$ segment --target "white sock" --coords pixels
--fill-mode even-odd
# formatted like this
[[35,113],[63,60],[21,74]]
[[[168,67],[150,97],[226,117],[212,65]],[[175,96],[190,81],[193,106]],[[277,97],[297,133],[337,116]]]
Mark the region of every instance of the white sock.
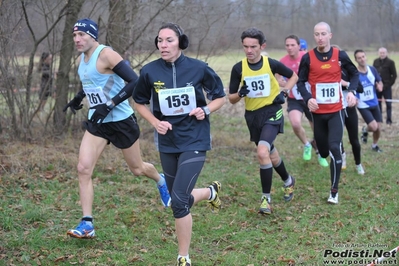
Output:
[[165,185],[166,182],[162,175],[160,175],[160,179],[157,183],[158,187],[160,187],[164,185]]
[[210,192],[210,196],[208,200],[214,200],[216,196],[216,192],[213,186],[209,186]]
[[308,147],[311,146],[311,145],[308,141],[304,146]]
[[262,197],[265,196],[270,204],[271,200],[271,194],[269,193],[264,193],[263,192]]
[[292,179],[290,175],[289,176],[288,178],[285,182],[284,180],[284,185],[287,186],[291,185],[292,181]]

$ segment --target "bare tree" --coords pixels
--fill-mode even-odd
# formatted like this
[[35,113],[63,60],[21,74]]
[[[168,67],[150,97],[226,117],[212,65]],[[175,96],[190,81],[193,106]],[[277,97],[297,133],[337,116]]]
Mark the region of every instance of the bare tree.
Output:
[[66,8],[67,12],[65,22],[60,53],[60,62],[58,70],[56,89],[57,87],[57,95],[55,107],[54,118],[54,125],[57,133],[60,134],[64,131],[67,126],[68,125],[65,112],[63,112],[63,107],[66,105],[69,98],[69,74],[71,70],[71,60],[73,56],[74,45],[72,39],[71,34],[73,27],[74,23],[77,21],[79,13],[85,0],[69,0]]
[[[167,0],[163,1],[140,0],[0,0],[0,109],[0,129],[13,137],[29,138],[33,127],[43,130],[39,135],[46,132],[47,127],[58,134],[70,129],[85,116],[84,111],[74,116],[62,111],[65,105],[81,87],[76,72],[74,46],[71,34],[73,25],[78,18],[89,17],[98,23],[100,31],[99,39],[114,49],[131,62],[133,68],[138,69],[155,55],[154,38],[162,22],[175,22],[183,27],[190,40],[190,45],[185,52],[206,61],[212,60],[212,55],[229,54],[230,51],[240,49],[240,33],[248,27],[259,27],[266,35],[268,48],[282,48],[285,37],[290,33],[306,39],[311,47],[312,31],[314,24],[322,20],[330,24],[334,33],[334,41],[344,48],[361,48],[376,49],[383,44],[391,50],[397,47],[399,30],[396,26],[399,22],[398,0],[221,0],[217,1],[211,0]],[[34,68],[38,52],[44,48],[56,57],[55,70],[58,66],[56,85],[56,99],[51,101],[52,107],[44,124],[34,116],[39,107],[36,96]]]
[[[114,1],[110,0],[109,3],[110,14],[109,19],[107,24],[107,28],[106,45],[110,45],[114,50],[123,55],[125,51],[126,44],[130,41],[129,29],[132,21],[130,15],[131,13],[130,8],[135,11],[137,8],[137,1],[130,1],[126,0]],[[131,5],[128,4],[131,2]]]
[[4,100],[0,114],[2,119],[1,124],[8,124],[11,130],[12,131],[18,134],[19,130],[17,124],[17,112],[15,103],[19,100],[15,94],[14,90],[17,84],[16,71],[16,59],[15,51],[12,49],[13,43],[12,33],[17,34],[18,30],[21,26],[22,17],[15,12],[17,4],[13,3],[7,3],[1,2],[0,15],[0,23],[3,27],[0,27],[0,90]]
[[[25,105],[22,105],[21,110],[23,115],[21,116],[22,120],[21,127],[29,129],[33,118],[39,110],[39,104],[35,111],[30,116],[31,99],[32,77],[33,70],[34,66],[34,60],[35,54],[40,43],[44,41],[56,26],[64,15],[64,10],[66,10],[66,7],[61,8],[61,12],[58,13],[54,22],[48,27],[46,32],[40,37],[36,37],[36,34],[31,24],[30,18],[27,11],[25,1],[21,0],[21,4],[23,13],[25,20],[25,22],[31,35],[33,42],[32,49],[29,56],[29,60],[26,78],[26,90]],[[44,16],[49,16],[48,12]],[[45,21],[48,22],[48,20]]]
[[[173,0],[169,0],[160,2],[155,2],[143,3],[143,1],[136,0],[134,6],[130,5],[131,9],[131,13],[130,20],[127,21],[127,25],[129,26],[130,40],[126,43],[124,49],[120,49],[125,53],[126,58],[131,62],[133,68],[138,68],[152,56],[155,50],[154,41],[155,35],[148,34],[148,31],[154,30],[155,25],[159,27],[156,23],[158,17],[163,13],[168,13],[167,9],[173,2]],[[113,24],[112,27],[116,27],[118,25]],[[116,11],[113,15],[117,15]],[[145,50],[145,53],[140,52]],[[109,31],[112,31],[111,27]]]

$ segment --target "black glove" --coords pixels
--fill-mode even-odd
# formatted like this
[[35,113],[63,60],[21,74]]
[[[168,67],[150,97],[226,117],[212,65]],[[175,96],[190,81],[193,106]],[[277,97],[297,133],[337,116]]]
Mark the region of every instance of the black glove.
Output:
[[80,90],[71,101],[63,108],[63,112],[67,112],[66,111],[69,107],[73,113],[74,114],[76,114],[76,111],[82,109],[83,105],[84,104],[81,104],[82,101],[85,96],[85,94],[83,90]]
[[285,99],[286,93],[287,92],[281,91],[275,98],[273,101],[273,104],[283,104],[285,103]]
[[364,92],[364,88],[362,84],[361,83],[360,81],[356,90],[357,93],[363,93]]
[[287,98],[289,94],[289,90],[285,89],[284,89],[280,92],[283,93],[284,97]]
[[90,122],[96,125],[101,125],[103,122],[105,118],[112,109],[111,106],[107,106],[106,104],[99,104],[89,109],[93,109],[95,110],[92,115],[90,119]]
[[246,96],[250,91],[248,88],[248,86],[247,86],[245,81],[243,81],[243,85],[240,89],[238,93],[239,97],[242,98]]

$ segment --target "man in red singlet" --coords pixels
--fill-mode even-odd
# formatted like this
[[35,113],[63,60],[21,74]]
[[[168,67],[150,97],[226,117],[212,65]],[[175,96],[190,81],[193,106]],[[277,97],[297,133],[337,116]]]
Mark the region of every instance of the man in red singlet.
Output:
[[[327,202],[333,204],[338,204],[338,186],[342,167],[341,146],[343,133],[344,109],[341,83],[341,68],[345,70],[351,78],[346,99],[349,107],[356,105],[356,99],[355,95],[359,80],[359,76],[357,68],[352,62],[346,52],[330,46],[330,42],[332,35],[330,26],[324,22],[318,22],[314,28],[314,39],[317,46],[302,57],[299,69],[299,78],[297,83],[298,89],[313,116],[314,128],[314,135],[321,157],[326,158],[329,154],[331,158],[330,166],[331,182],[330,194]],[[305,85],[308,81],[310,85],[310,93],[307,89]]]

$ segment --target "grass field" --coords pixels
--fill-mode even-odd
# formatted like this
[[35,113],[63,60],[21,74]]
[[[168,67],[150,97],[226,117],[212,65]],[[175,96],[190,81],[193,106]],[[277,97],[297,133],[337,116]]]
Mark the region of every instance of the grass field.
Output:
[[[399,177],[397,173],[398,126],[396,118],[392,127],[383,127],[380,145],[384,152],[379,154],[372,152],[369,144],[362,144],[362,160],[366,173],[363,177],[356,173],[353,157],[345,132],[344,143],[347,154],[348,168],[342,173],[340,185],[340,202],[335,207],[326,203],[330,187],[329,168],[319,167],[314,152],[311,162],[302,161],[302,147],[286,119],[284,134],[278,136],[275,144],[284,160],[288,170],[297,180],[295,196],[292,202],[286,203],[283,199],[282,182],[275,172],[272,193],[273,215],[263,216],[257,214],[261,192],[255,145],[251,143],[244,119],[242,105],[226,104],[222,109],[212,115],[213,150],[208,153],[207,161],[197,184],[199,188],[205,186],[215,179],[222,182],[221,199],[224,205],[218,214],[211,213],[204,202],[192,208],[194,224],[190,256],[194,266],[227,265],[254,266],[263,265],[334,265],[362,265],[383,251],[388,251],[399,245],[398,237],[399,215],[398,193]],[[81,216],[76,175],[77,154],[83,130],[63,138],[49,138],[30,143],[0,141],[0,265],[174,265],[177,254],[177,243],[171,209],[162,208],[155,184],[145,178],[133,176],[128,170],[118,149],[108,146],[99,161],[93,177],[95,188],[94,214],[97,237],[91,240],[72,239],[66,236],[67,229],[76,226]],[[146,122],[138,118],[143,132],[140,141],[144,160],[154,163],[161,172],[159,159],[153,143],[152,130]],[[229,73],[233,64],[243,57],[238,54],[210,60],[209,64],[222,73]],[[391,265],[399,265],[397,258],[390,258],[385,261]],[[312,137],[308,123],[304,120],[307,136]],[[398,113],[398,107],[394,104],[394,118]],[[228,74],[222,76],[223,80],[228,80]],[[359,119],[359,129],[364,123]]]

